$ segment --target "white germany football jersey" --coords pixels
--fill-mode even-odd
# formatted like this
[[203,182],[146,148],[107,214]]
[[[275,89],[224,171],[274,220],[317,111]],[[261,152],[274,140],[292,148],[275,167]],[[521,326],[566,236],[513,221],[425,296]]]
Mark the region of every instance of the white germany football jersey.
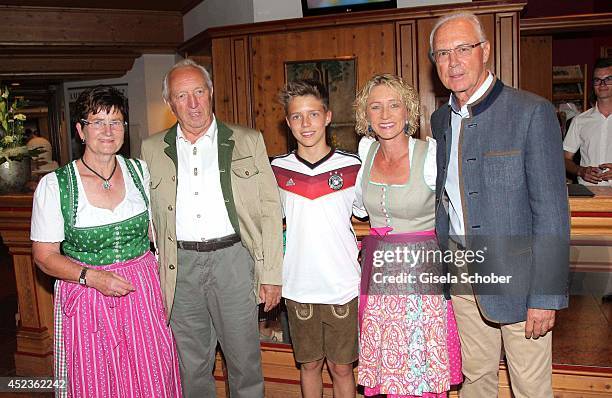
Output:
[[356,239],[351,222],[352,209],[355,198],[355,182],[360,166],[360,160],[356,155],[337,150],[333,150],[314,165],[299,157],[295,152],[273,159],[272,166],[280,191],[282,205],[286,220],[286,249],[283,267],[283,297],[302,303],[335,304],[345,304],[358,295],[360,279],[360,267],[357,261],[358,252]]

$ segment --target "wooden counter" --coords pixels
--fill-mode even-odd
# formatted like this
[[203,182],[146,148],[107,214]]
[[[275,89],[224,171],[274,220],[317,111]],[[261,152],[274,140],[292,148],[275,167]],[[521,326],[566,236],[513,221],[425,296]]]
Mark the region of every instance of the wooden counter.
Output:
[[50,375],[52,370],[53,303],[52,290],[52,279],[40,271],[34,264],[32,258],[32,247],[30,239],[30,225],[32,202],[32,194],[23,194],[19,195],[0,195],[0,237],[12,256],[16,282],[20,323],[17,332],[17,351],[15,355],[16,375]]
[[571,227],[572,237],[587,236],[612,237],[612,187],[588,187],[596,195],[592,198],[582,197],[573,197],[569,198],[571,215]]

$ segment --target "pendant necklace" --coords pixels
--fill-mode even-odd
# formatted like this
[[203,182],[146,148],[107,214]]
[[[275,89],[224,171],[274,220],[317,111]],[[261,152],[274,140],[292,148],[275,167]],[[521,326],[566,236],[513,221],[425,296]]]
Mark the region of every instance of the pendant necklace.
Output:
[[85,162],[83,157],[81,157],[81,161],[85,167],[93,173],[98,177],[103,180],[102,186],[104,190],[110,190],[111,186],[110,180],[111,180],[117,168],[117,160],[115,156],[115,161],[113,169],[109,177],[105,178],[100,174],[94,170],[88,165]]

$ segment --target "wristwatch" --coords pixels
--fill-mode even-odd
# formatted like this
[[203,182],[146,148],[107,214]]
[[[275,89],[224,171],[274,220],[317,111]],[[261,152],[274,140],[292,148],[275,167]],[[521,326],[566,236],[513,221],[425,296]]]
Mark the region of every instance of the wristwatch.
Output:
[[83,267],[80,274],[78,282],[81,285],[87,286],[86,274],[88,269],[87,267]]

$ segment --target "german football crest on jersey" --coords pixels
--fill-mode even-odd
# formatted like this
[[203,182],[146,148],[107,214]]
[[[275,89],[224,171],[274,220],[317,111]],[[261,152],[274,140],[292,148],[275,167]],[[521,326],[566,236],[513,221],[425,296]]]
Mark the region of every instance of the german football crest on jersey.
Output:
[[342,176],[336,173],[334,173],[329,177],[328,182],[329,187],[333,190],[339,190],[343,187],[344,183]]

